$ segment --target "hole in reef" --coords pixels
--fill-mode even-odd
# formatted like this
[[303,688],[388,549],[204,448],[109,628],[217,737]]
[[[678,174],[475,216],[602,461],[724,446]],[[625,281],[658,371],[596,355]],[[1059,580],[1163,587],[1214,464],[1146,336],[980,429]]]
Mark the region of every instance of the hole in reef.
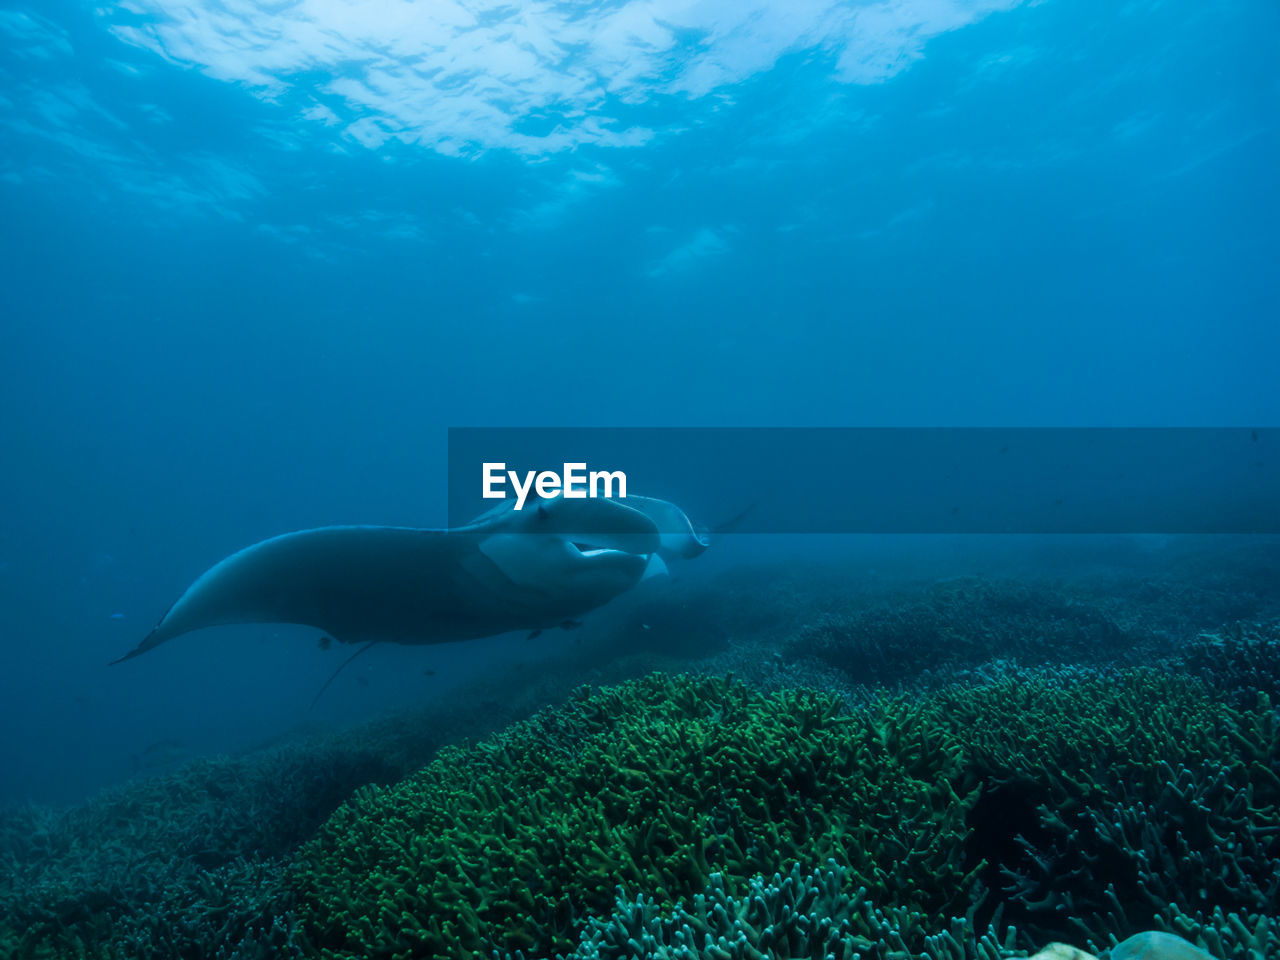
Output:
[[974,917],[979,933],[986,929],[998,905],[1004,901],[1005,907],[1002,923],[1021,926],[1029,919],[1017,899],[1009,899],[1006,891],[1011,882],[1004,870],[1020,873],[1031,873],[1031,865],[1024,846],[1017,839],[1019,835],[1041,850],[1049,840],[1036,809],[1047,799],[1041,786],[1027,778],[985,785],[980,797],[966,819],[970,830],[965,852],[965,868],[970,871],[985,859],[986,864],[978,875],[988,891],[987,899]]

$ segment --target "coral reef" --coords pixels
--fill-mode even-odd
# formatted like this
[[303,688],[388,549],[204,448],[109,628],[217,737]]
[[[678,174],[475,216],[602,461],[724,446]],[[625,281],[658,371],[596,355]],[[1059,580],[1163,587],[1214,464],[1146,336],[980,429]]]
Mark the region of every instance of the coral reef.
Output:
[[1245,915],[1272,911],[1280,893],[1280,717],[1263,694],[1250,711],[1232,708],[1194,679],[1142,668],[1110,676],[1014,674],[1002,681],[940,691],[927,698],[925,709],[962,732],[969,771],[983,780],[983,792],[970,817],[972,856],[986,861],[982,879],[999,890],[1005,918],[1040,940],[1055,939],[1096,945],[1149,925],[1153,915],[1171,921],[1173,908],[1202,919],[1217,911]]
[[978,936],[970,917],[955,918],[940,930],[920,914],[900,907],[886,913],[873,907],[864,888],[852,889],[846,868],[829,860],[825,871],[805,872],[797,865],[786,878],[776,873],[771,880],[753,878],[741,896],[732,896],[720,874],[713,874],[702,894],[664,914],[656,902],[641,895],[632,900],[619,888],[613,914],[607,919],[592,919],[570,960],[627,960],[645,958],[680,960],[754,960],[775,956],[804,960],[990,960],[1000,957],[1026,955],[1015,948],[1011,930],[1003,942],[991,932]]
[[198,956],[241,958],[293,955],[285,866],[291,852],[360,784],[397,774],[367,751],[298,746],[256,755],[251,761],[199,760],[172,774],[111,789],[84,806],[59,814],[20,807],[0,818],[0,916],[13,932],[12,957],[87,956],[146,958]]
[[908,679],[918,683],[924,676],[983,662],[997,656],[1012,657],[1025,665],[1122,659],[1134,641],[1102,608],[1066,597],[1061,591],[1025,582],[968,578],[933,585],[921,594],[900,595],[826,615],[801,630],[784,646],[784,655],[792,659],[813,658],[837,668],[859,683],[893,685]]
[[980,684],[953,685],[931,693],[882,696],[848,714],[833,696],[791,691],[764,696],[736,682],[659,675],[575,698],[472,749],[446,751],[421,773],[390,790],[369,790],[338,812],[302,854],[300,909],[306,942],[335,956],[483,956],[494,950],[547,955],[567,950],[589,917],[608,909],[616,882],[651,896],[660,910],[685,902],[718,873],[728,896],[740,895],[751,878],[830,858],[882,909],[919,913],[919,928],[941,929],[962,915],[983,935],[998,914],[1016,927],[1021,948],[1058,939],[1096,947],[1152,925],[1152,918],[1209,926],[1267,913],[1280,891],[1280,722],[1265,696],[1248,712],[1226,705],[1195,680],[1148,668],[1105,674],[1076,669],[1010,671]]
[[[840,671],[856,684],[934,686],[962,677],[966,671],[992,659],[1012,659],[1023,665],[1135,665],[1179,654],[1201,635],[1257,630],[1280,614],[1280,546],[1274,539],[1185,538],[1149,555],[1111,547],[1111,552],[1093,558],[1096,569],[1058,569],[1058,576],[962,577],[923,583],[870,584],[851,575],[842,595],[833,596],[829,582],[816,586],[808,610],[821,612],[785,631],[782,654],[788,661],[820,663]],[[1264,689],[1275,694],[1277,660],[1263,655],[1257,661],[1257,675],[1249,677],[1236,667],[1241,690]],[[1238,651],[1230,649],[1211,657],[1224,667]],[[783,608],[792,608],[787,591],[782,591]],[[1048,567],[1040,557],[1035,569]],[[1060,544],[1054,552],[1071,551]]]
[[1155,923],[1166,932],[1174,933],[1220,960],[1268,960],[1280,955],[1280,916],[1275,916],[1276,906],[1271,906],[1271,915],[1225,913],[1219,908],[1214,910],[1210,916],[1196,919],[1187,916],[1173,903],[1155,915]]
[[[1051,580],[972,579],[912,583],[918,559],[904,555],[894,574],[821,564],[741,569],[637,597],[582,629],[564,656],[486,677],[431,705],[348,730],[230,758],[200,760],[160,777],[123,784],[67,812],[25,806],[0,812],[0,956],[26,958],[490,957],[494,953],[625,957],[754,958],[774,944],[795,955],[990,960],[1062,941],[1101,956],[1142,931],[1173,933],[1217,960],[1262,960],[1280,955],[1280,609],[1275,544],[1175,544],[1155,550],[1077,547],[1089,573]],[[647,676],[653,669],[690,671],[689,676]]]
[[962,773],[950,744],[904,711],[893,730],[885,728],[885,711],[842,716],[837,698],[792,690],[766,696],[724,679],[654,676],[580,696],[469,750],[448,748],[420,773],[389,790],[369,789],[340,810],[300,854],[300,914],[307,943],[336,957],[477,956],[494,949],[550,952],[570,949],[586,917],[609,909],[617,882],[650,891],[665,905],[702,889],[715,872],[732,884],[800,862],[833,858],[874,894],[938,919],[966,898],[971,884],[963,865],[964,815],[976,797],[957,796],[951,785]]
[[1247,707],[1253,703],[1258,692],[1264,692],[1275,702],[1280,702],[1280,619],[1264,623],[1233,621],[1214,631],[1202,633],[1184,644],[1172,658],[1171,667],[1184,670],[1202,678],[1217,688],[1237,706]]

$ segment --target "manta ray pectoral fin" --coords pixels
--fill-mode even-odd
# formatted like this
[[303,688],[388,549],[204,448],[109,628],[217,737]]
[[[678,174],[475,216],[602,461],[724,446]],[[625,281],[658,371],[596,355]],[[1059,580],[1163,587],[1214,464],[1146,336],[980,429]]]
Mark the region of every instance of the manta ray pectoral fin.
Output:
[[660,555],[655,553],[649,559],[641,579],[645,581],[659,577],[670,576],[669,570],[666,564]]
[[667,501],[653,498],[633,496],[626,499],[625,503],[630,507],[646,515],[658,528],[660,536],[660,545],[657,552],[668,558],[680,558],[689,559],[697,556],[707,549],[710,541],[695,528],[687,515],[678,507]]

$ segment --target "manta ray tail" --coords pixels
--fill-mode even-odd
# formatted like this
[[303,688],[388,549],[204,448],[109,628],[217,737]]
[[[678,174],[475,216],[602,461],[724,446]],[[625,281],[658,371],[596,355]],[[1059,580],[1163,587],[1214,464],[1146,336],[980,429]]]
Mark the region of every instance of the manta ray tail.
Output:
[[150,633],[132,650],[123,656],[109,662],[108,665],[115,665],[143,654],[171,637],[166,633],[161,633],[161,629],[176,603],[176,601],[160,619]]
[[373,640],[364,644],[342,662],[332,673],[318,692],[310,705],[309,710],[313,709],[320,698],[336,678],[352,661],[375,645],[381,641]]
[[734,532],[746,518],[750,514],[754,511],[759,501],[753,501],[737,513],[729,518],[711,527],[709,532],[716,534],[722,534]]
[[109,666],[121,663],[139,655],[150,648],[140,645],[123,656],[108,662]]

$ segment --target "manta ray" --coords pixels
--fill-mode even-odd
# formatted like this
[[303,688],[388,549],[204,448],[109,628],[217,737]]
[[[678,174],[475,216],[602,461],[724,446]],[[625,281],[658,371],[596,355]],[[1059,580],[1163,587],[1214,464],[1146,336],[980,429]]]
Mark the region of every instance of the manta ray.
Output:
[[331,526],[292,532],[256,543],[225,558],[201,575],[175,602],[146,637],[114,664],[136,657],[180,635],[211,626],[260,623],[312,626],[340,642],[370,646],[374,643],[431,644],[481,638],[516,630],[534,631],[569,624],[656,573],[665,572],[664,558],[697,556],[708,544],[676,505],[652,498],[570,499],[559,497],[529,503],[518,511],[507,502],[467,525],[446,531],[394,526]]

